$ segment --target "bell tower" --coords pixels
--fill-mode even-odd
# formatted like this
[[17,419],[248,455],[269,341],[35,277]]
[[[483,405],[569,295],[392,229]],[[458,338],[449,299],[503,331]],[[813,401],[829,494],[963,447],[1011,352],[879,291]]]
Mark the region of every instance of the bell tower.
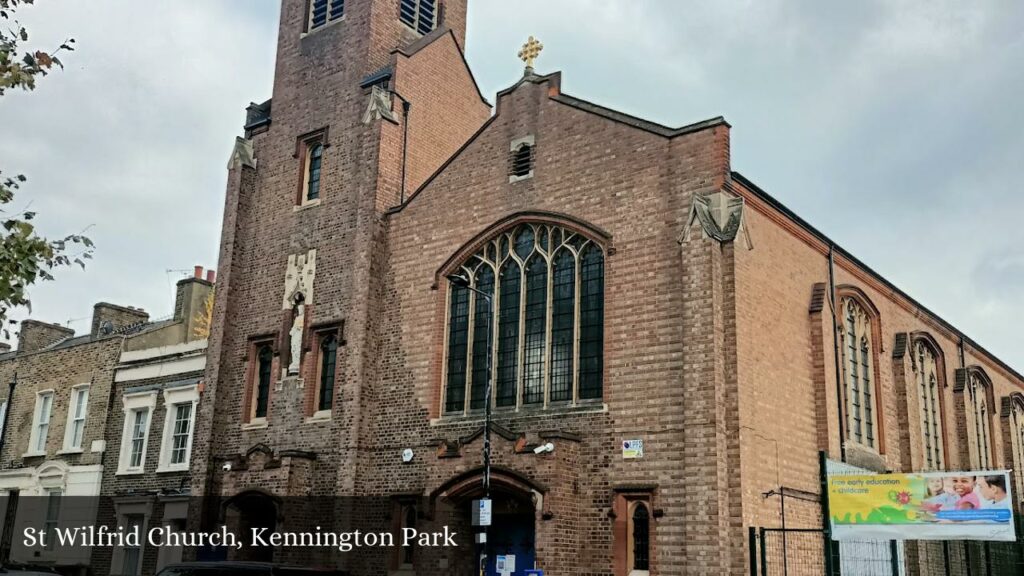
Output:
[[[243,137],[238,138],[229,163],[213,326],[209,339],[205,398],[197,415],[193,459],[193,493],[232,496],[240,482],[275,487],[274,473],[302,479],[304,494],[350,494],[360,485],[357,446],[374,411],[368,403],[379,380],[374,356],[383,315],[378,278],[388,273],[388,211],[400,206],[480,128],[490,115],[490,104],[482,97],[463,56],[467,0],[282,0],[272,99],[248,107]],[[243,478],[238,469],[214,464],[238,454],[247,454],[254,446],[288,471],[270,468]],[[292,496],[289,483],[278,496]]]
[[278,110],[297,106],[309,111],[328,111],[320,107],[326,102],[336,101],[343,89],[389,65],[392,52],[402,49],[440,29],[451,30],[460,46],[464,46],[467,0],[283,0],[280,18],[273,98]]

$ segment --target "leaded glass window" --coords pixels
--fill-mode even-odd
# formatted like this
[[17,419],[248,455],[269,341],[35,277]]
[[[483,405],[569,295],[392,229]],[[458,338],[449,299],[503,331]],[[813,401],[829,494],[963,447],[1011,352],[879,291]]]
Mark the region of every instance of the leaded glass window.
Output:
[[272,376],[271,371],[273,356],[272,348],[268,345],[262,345],[259,350],[257,356],[258,367],[257,368],[257,378],[255,394],[255,407],[254,416],[257,418],[263,418],[267,416],[271,381]]
[[920,427],[923,441],[924,457],[924,465],[926,470],[944,470],[944,458],[943,435],[940,406],[940,399],[941,391],[939,387],[937,357],[932,348],[923,341],[917,341],[914,347],[914,354],[920,411]]
[[322,161],[324,145],[318,142],[310,145],[308,151],[308,156],[306,198],[307,202],[319,199],[320,195],[320,188]]
[[[604,295],[604,254],[601,247],[581,234],[556,226],[541,224],[522,224],[491,239],[462,265],[457,272],[470,279],[477,292],[450,284],[448,302],[446,372],[444,411],[453,414],[484,408],[488,353],[495,359],[491,368],[494,406],[501,408],[569,404],[602,398]],[[492,349],[487,351],[487,330],[493,330]],[[490,295],[492,303],[479,292]]]
[[1022,499],[1020,495],[1024,495],[1024,461],[1024,402],[1020,401],[1014,401],[1012,405],[1011,418],[1011,441],[1013,446],[1014,462],[1015,475],[1018,483],[1018,499]]
[[328,334],[321,339],[320,346],[320,362],[321,360],[317,409],[320,411],[327,411],[332,409],[335,384],[336,361],[337,357],[338,342],[336,334]]
[[841,335],[843,342],[843,363],[845,374],[846,415],[848,438],[867,447],[876,448],[876,438],[877,420],[874,403],[875,401],[872,334],[871,318],[861,305],[853,298],[844,298],[841,304],[844,320],[844,325]]
[[969,378],[968,390],[969,396],[969,404],[968,409],[970,417],[969,430],[973,431],[974,440],[973,445],[974,451],[973,466],[979,469],[989,469],[992,465],[990,408],[988,404],[986,384],[977,373],[970,373]]

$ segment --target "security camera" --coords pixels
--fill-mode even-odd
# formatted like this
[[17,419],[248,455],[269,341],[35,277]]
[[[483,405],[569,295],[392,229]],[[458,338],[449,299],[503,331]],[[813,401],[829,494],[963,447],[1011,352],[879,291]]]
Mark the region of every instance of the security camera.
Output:
[[549,442],[545,444],[538,446],[534,449],[534,453],[537,454],[549,453],[553,452],[555,448],[554,444]]
[[222,470],[225,471],[231,471],[232,469],[232,464],[229,462],[227,462],[222,465]]

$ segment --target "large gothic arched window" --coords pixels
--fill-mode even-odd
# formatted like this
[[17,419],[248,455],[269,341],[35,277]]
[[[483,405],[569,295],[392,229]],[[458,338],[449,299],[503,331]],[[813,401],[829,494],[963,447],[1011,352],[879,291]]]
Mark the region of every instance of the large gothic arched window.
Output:
[[968,423],[968,434],[974,438],[971,444],[973,449],[972,464],[976,469],[988,469],[992,467],[991,418],[991,410],[988,400],[988,390],[983,377],[976,372],[969,373],[967,411],[969,416]]
[[943,430],[940,403],[941,391],[938,378],[939,371],[937,357],[932,347],[923,340],[918,340],[914,347],[914,355],[916,366],[916,377],[920,410],[920,423],[922,435],[924,452],[924,464],[926,470],[940,470],[944,468]]
[[[459,267],[458,273],[470,280],[476,291],[450,284],[448,312],[445,391],[443,404],[445,413],[456,414],[484,408],[489,354],[494,360],[491,367],[493,405],[501,409],[528,406],[566,405],[602,398],[604,294],[604,251],[594,241],[574,231],[548,224],[522,224],[495,237]],[[492,329],[491,347],[488,351],[488,328]],[[494,305],[489,308],[488,299],[482,293],[489,295]]]
[[[1010,429],[1014,460],[1014,468],[1017,470],[1024,470],[1024,401],[1017,397],[1012,400],[1011,418]],[[1019,472],[1015,474],[1017,480],[1018,500],[1024,493],[1024,474]]]
[[845,386],[845,401],[848,438],[858,443],[871,448],[877,448],[877,418],[875,407],[874,357],[873,354],[871,317],[861,304],[853,298],[848,297],[841,300],[841,309],[843,314],[842,345]]

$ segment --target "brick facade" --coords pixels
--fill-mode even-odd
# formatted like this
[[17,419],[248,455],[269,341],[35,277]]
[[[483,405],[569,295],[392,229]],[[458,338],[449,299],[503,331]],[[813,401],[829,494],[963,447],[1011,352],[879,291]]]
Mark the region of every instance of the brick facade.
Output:
[[[199,277],[178,281],[176,315],[168,320],[148,323],[148,315],[140,309],[103,303],[95,305],[91,332],[78,337],[69,329],[34,321],[23,321],[21,342],[26,348],[0,355],[0,382],[17,382],[14,388],[3,387],[2,400],[6,407],[3,449],[0,453],[0,487],[4,512],[17,501],[17,522],[39,523],[42,512],[34,508],[42,498],[9,498],[16,491],[20,497],[43,496],[55,491],[64,496],[89,497],[62,504],[58,526],[85,521],[114,526],[114,511],[118,501],[128,499],[133,504],[147,502],[147,517],[153,522],[164,522],[188,510],[189,467],[187,461],[175,470],[160,470],[165,417],[163,391],[189,385],[196,390],[205,368],[205,340],[194,328],[199,317],[207,314],[203,305],[214,284]],[[28,548],[12,537],[11,550],[2,550],[2,561],[48,564],[64,574],[120,574],[120,569],[110,570],[111,554],[121,554],[111,548]],[[157,396],[151,416],[145,463],[138,474],[118,475],[125,414],[121,407],[124,394],[151,389]],[[76,392],[88,386],[88,399],[80,441],[76,447],[69,430]],[[53,395],[44,450],[37,450],[38,398],[41,391]],[[156,549],[143,549],[143,574],[153,574],[158,561]],[[16,528],[5,524],[0,531]]]
[[[351,2],[344,21],[304,34],[306,1],[284,0],[274,93],[237,143],[229,165],[216,303],[191,476],[193,493],[227,497],[356,496],[390,498],[397,504],[380,523],[395,527],[403,498],[423,498],[422,524],[466,527],[469,500],[479,496],[482,418],[442,414],[449,274],[493,236],[523,222],[543,222],[580,233],[600,246],[604,255],[603,395],[599,402],[496,412],[492,452],[499,503],[531,513],[536,562],[551,574],[626,575],[628,512],[636,501],[649,503],[652,512],[651,575],[746,573],[746,527],[779,524],[779,501],[763,494],[784,489],[819,494],[819,451],[879,470],[919,470],[922,452],[913,363],[895,347],[927,336],[940,352],[947,469],[965,467],[966,427],[960,423],[954,369],[976,367],[990,379],[993,403],[1024,389],[1023,378],[873,272],[731,169],[729,125],[720,117],[673,130],[562,94],[559,74],[527,75],[499,96],[491,116],[462,57],[465,2],[447,2],[440,28],[419,39],[396,20],[396,1]],[[842,447],[832,298],[855,294],[871,310],[879,448]],[[741,240],[715,239],[693,217],[695,199],[718,194],[743,200]],[[311,403],[320,377],[317,333],[327,327],[341,336],[330,418],[312,416]],[[296,202],[303,181],[301,143],[314,132],[326,142],[318,202]],[[474,572],[471,552],[458,557],[423,550],[406,572],[462,575]],[[251,417],[259,374],[258,343],[274,348],[266,421]],[[294,273],[288,258],[314,251],[316,262],[301,310],[288,301]],[[510,143],[527,139],[534,144],[531,177],[509,178]],[[402,569],[396,559],[354,555],[342,562],[357,574]],[[820,527],[820,507],[804,501],[786,510],[788,526]],[[993,417],[994,463],[1008,467],[1006,418]],[[375,83],[391,92],[391,118],[367,117]],[[644,458],[623,460],[621,442],[643,439]],[[297,375],[286,370],[295,349],[302,356]],[[532,449],[548,441],[555,451],[537,455]],[[829,282],[832,254],[835,292]]]

